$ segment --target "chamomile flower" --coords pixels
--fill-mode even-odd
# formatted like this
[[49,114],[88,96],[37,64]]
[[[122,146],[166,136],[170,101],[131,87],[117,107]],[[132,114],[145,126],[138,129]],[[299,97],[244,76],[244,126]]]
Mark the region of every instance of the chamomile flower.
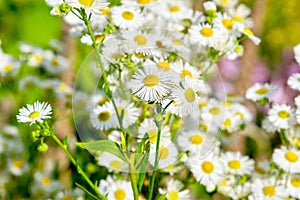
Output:
[[277,165],[285,171],[287,172],[294,173],[300,173],[300,151],[296,149],[292,148],[288,149],[287,147],[283,146],[280,148],[275,149],[273,154],[272,158]]
[[102,90],[100,91],[96,91],[94,95],[90,97],[89,102],[87,105],[88,110],[91,110],[99,106],[103,106],[105,103],[110,102],[110,99],[106,96]]
[[[154,121],[154,119],[150,118],[146,118],[140,125],[138,131],[138,138],[142,139],[145,135],[146,133],[150,141],[150,144],[156,144],[157,140],[158,128]],[[161,131],[161,139],[170,139],[170,129],[168,126],[164,126]]]
[[40,83],[42,83],[41,79],[35,76],[29,75],[30,76],[26,76],[20,79],[18,83],[18,89],[21,91],[27,90],[31,90],[33,87],[43,85]]
[[232,174],[240,175],[249,174],[253,173],[254,167],[254,161],[252,160],[247,156],[242,156],[240,152],[226,152],[221,155],[221,161],[222,161],[225,168],[225,171]]
[[283,199],[281,198],[284,193],[284,189],[282,186],[278,185],[276,185],[276,179],[273,177],[266,179],[255,179],[251,186],[252,195],[249,198],[249,199],[254,200],[259,200],[263,199],[268,200],[276,200]]
[[209,151],[215,144],[217,142],[214,137],[213,137],[208,134],[204,133],[195,130],[192,130],[188,131],[182,131],[178,134],[177,139],[177,143],[181,150],[182,151],[190,151],[191,153],[205,155],[203,154],[208,153],[204,151]]
[[236,6],[238,2],[238,0],[214,0],[215,3],[219,6],[223,7],[224,8],[228,8],[226,9],[231,8],[232,8]]
[[10,56],[6,54],[3,53],[0,48],[0,55],[1,59],[0,64],[0,76],[13,75],[18,71],[21,66],[20,62],[18,61],[17,61]]
[[185,62],[185,63],[181,60],[172,64],[172,68],[171,69],[178,73],[179,77],[178,79],[180,80],[184,80],[185,78],[189,78],[197,80],[200,78],[201,72],[194,67],[189,64],[190,63]]
[[139,69],[132,77],[132,78],[128,84],[129,87],[133,94],[146,101],[154,101],[161,100],[161,99],[169,94],[170,86],[172,84],[172,80],[170,76],[167,73],[157,69],[158,68],[150,67],[149,66],[142,69]]
[[96,13],[100,13],[100,10],[107,7],[110,4],[105,0],[65,0],[65,4],[66,3],[75,8],[84,8],[87,12],[88,13],[92,12]]
[[58,74],[63,71],[67,69],[69,63],[68,62],[66,58],[60,55],[54,55],[50,57],[52,58],[46,59],[45,60],[43,64],[43,67],[49,72],[53,74]]
[[200,82],[190,79],[187,78],[180,82],[182,87],[179,87],[172,89],[171,93],[171,97],[174,101],[179,110],[179,113],[183,116],[185,116],[191,114],[197,110],[198,110],[198,106],[200,98],[197,93],[201,91],[201,87],[202,85],[198,83]]
[[120,7],[115,7],[111,8],[112,18],[114,24],[122,29],[135,29],[141,26],[143,22],[144,18],[143,17],[137,8],[126,6],[128,7],[122,6],[118,6]]
[[300,44],[296,45],[293,49],[294,53],[294,57],[298,64],[300,65]]
[[239,29],[240,32],[247,36],[248,36],[248,38],[254,42],[254,44],[258,45],[261,41],[258,37],[256,37],[252,31],[252,30],[249,29],[249,28],[241,26]]
[[290,87],[291,88],[295,90],[296,90],[300,91],[300,73],[295,73],[291,75],[288,79],[287,83]]
[[132,189],[131,184],[129,181],[122,180],[116,180],[114,177],[108,176],[106,180],[101,180],[99,185],[99,189],[103,194],[107,194],[107,198],[110,200],[131,200],[134,198]]
[[290,194],[290,196],[291,196],[295,198],[300,199],[300,174],[293,174],[289,176],[287,183],[286,192]]
[[180,181],[173,179],[172,179],[167,182],[166,189],[159,188],[159,193],[162,194],[166,194],[166,196],[167,200],[173,200],[177,199],[184,200],[190,200],[190,194],[189,190],[185,189],[186,190],[182,190],[184,186]]
[[58,193],[57,194],[55,199],[58,200],[84,200],[84,192],[81,190],[77,188],[70,190],[62,191]]
[[116,114],[113,107],[111,103],[106,103],[105,105],[94,108],[90,115],[90,120],[93,127],[98,130],[106,130],[110,128],[115,127],[117,123]]
[[284,104],[280,105],[275,105],[269,110],[268,115],[268,120],[272,123],[273,123],[277,130],[282,129],[287,129],[292,126],[296,124],[295,116],[295,112],[293,108],[291,106]]
[[214,19],[214,22],[215,26],[219,28],[225,30],[223,31],[229,32],[233,31],[235,28],[235,26],[232,18],[226,14],[223,14],[219,13],[217,17],[217,18]]
[[27,106],[20,109],[19,110],[19,114],[15,117],[17,117],[18,122],[22,122],[22,123],[26,122],[30,122],[30,125],[37,122],[43,122],[44,118],[45,119],[51,118],[52,110],[51,105],[45,102],[40,103],[39,101],[35,101],[33,105],[27,104]]
[[196,42],[203,46],[213,47],[218,43],[222,41],[224,41],[224,35],[221,29],[217,29],[208,24],[202,24],[200,25],[192,25],[189,31],[191,39],[194,42]]
[[221,123],[222,125],[221,129],[228,131],[226,132],[232,133],[239,130],[240,129],[240,125],[244,124],[243,123],[242,119],[241,119],[240,115],[237,115],[231,111],[227,111],[225,117]]
[[218,157],[213,153],[208,154],[205,158],[199,158],[196,156],[192,157],[191,156],[187,162],[187,164],[195,177],[197,181],[209,188],[213,188],[214,187],[221,181],[223,174],[223,169]]
[[43,200],[44,199],[52,193],[57,193],[61,187],[61,186],[60,182],[54,179],[53,178],[50,174],[46,172],[41,172],[39,171],[34,174],[34,182],[32,188],[31,186],[31,191],[34,197],[35,195],[37,199],[38,198],[41,198],[41,194],[46,196],[43,197]]
[[219,127],[224,120],[225,118],[225,106],[215,99],[210,99],[207,106],[205,106],[200,110],[202,110],[201,114],[201,118],[206,122],[210,125]]
[[12,174],[16,176],[20,176],[25,173],[29,171],[29,166],[27,162],[25,160],[21,159],[11,159],[13,160],[9,160],[9,169]]
[[266,83],[262,84],[263,83],[255,83],[255,84],[251,86],[251,87],[247,89],[246,94],[246,98],[253,101],[259,101],[265,99],[269,99],[272,94],[276,92],[277,88],[274,85]]
[[99,156],[98,160],[98,164],[102,166],[105,166],[108,170],[113,171],[127,171],[128,169],[128,163],[127,163],[118,157],[112,154],[107,152],[104,152]]
[[[173,143],[169,140],[161,140],[158,151],[158,168],[164,168],[174,163],[177,159],[178,155],[178,151],[174,143]],[[153,166],[155,165],[156,149],[156,144],[151,146],[150,145],[149,160],[150,164]]]
[[262,128],[268,133],[274,133],[277,129],[274,125],[274,124],[270,122],[268,118],[264,118],[262,122]]
[[252,19],[249,18],[250,13],[251,15],[251,10],[246,6],[244,4],[240,4],[235,8],[230,8],[228,11],[229,15],[231,16],[235,23],[236,24],[240,26],[243,25],[246,27],[252,27],[253,25]]
[[134,106],[134,104],[120,99],[116,99],[116,104],[119,116],[123,113],[123,117],[122,124],[124,128],[126,128],[133,124],[137,120],[140,115],[140,110]]

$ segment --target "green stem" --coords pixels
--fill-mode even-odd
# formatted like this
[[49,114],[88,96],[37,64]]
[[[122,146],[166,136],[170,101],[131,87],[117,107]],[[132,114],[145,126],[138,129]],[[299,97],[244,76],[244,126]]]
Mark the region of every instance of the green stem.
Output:
[[282,129],[280,129],[279,134],[282,145],[286,145],[286,139],[284,134],[284,130]]
[[159,125],[158,128],[158,132],[156,146],[155,162],[154,164],[153,173],[150,179],[150,184],[148,200],[152,200],[154,185],[156,175],[157,171],[158,160],[160,159],[158,159],[159,149],[161,133],[161,125]]
[[70,152],[68,151],[67,146],[68,145],[65,145],[56,137],[54,133],[51,133],[50,136],[64,151],[72,163],[72,164],[76,166],[78,172],[84,179],[97,195],[97,196],[101,198],[98,199],[107,200],[106,196],[105,196],[101,193],[100,193],[99,189],[95,186],[82,169],[77,162]]
[[134,200],[138,200],[139,193],[138,190],[137,177],[135,165],[135,152],[131,152],[130,161],[130,175],[131,185],[133,190],[134,196]]

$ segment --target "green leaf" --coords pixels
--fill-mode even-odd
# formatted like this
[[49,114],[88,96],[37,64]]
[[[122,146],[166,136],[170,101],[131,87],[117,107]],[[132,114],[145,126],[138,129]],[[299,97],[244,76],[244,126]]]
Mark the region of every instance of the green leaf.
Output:
[[159,200],[165,200],[166,198],[167,193],[164,194],[157,199]]
[[77,146],[84,149],[91,151],[98,151],[107,152],[112,154],[127,162],[127,161],[124,156],[122,151],[121,151],[120,147],[117,143],[110,140],[97,140],[99,141],[85,142],[76,143]]

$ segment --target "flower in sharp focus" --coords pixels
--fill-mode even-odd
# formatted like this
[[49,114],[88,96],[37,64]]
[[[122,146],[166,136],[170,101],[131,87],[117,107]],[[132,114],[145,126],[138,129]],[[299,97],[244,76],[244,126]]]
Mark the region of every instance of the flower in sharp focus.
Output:
[[273,85],[266,83],[262,84],[260,83],[256,83],[250,87],[246,92],[246,98],[253,101],[259,101],[265,99],[269,99],[272,94],[276,92],[277,88]]
[[291,175],[290,175],[288,179],[287,186],[286,190],[290,195],[291,196],[295,198],[300,199],[300,175],[298,174],[293,174]]
[[292,74],[288,79],[287,83],[289,86],[291,88],[295,90],[296,90],[300,91],[300,73],[294,73],[296,74]]
[[51,116],[48,116],[52,114],[52,110],[51,105],[45,102],[40,103],[39,101],[35,101],[33,105],[27,104],[27,106],[22,108],[19,110],[19,114],[16,116],[18,121],[23,123],[26,122],[30,122],[30,126],[31,125],[36,122],[41,122],[45,119],[51,118]]
[[278,130],[283,129],[287,129],[296,124],[295,113],[294,109],[291,106],[284,104],[280,105],[275,105],[269,110],[268,115],[268,119],[277,129]]
[[240,175],[249,174],[253,173],[254,167],[254,161],[249,158],[248,156],[244,156],[239,152],[227,152],[221,155],[221,159],[225,168],[225,172],[226,171],[233,174]]
[[159,188],[159,192],[162,194],[166,194],[166,196],[167,200],[174,200],[178,199],[183,200],[190,200],[191,197],[190,196],[189,190],[185,189],[186,190],[182,190],[184,186],[180,181],[173,179],[172,179],[167,182],[166,189]]
[[170,76],[167,73],[160,70],[155,67],[146,67],[143,69],[139,69],[137,73],[134,74],[131,80],[128,84],[129,87],[133,94],[134,94],[140,98],[147,101],[154,101],[161,100],[161,99],[169,94],[170,85],[172,84],[172,80]]
[[275,149],[275,150],[272,157],[275,163],[282,169],[286,172],[295,173],[300,173],[300,151],[296,149],[292,148],[288,149],[287,147],[283,146],[280,148]]
[[275,182],[276,181],[274,177],[272,177],[268,179],[257,179],[252,183],[251,188],[252,193],[251,197],[248,198],[251,200],[259,200],[263,199],[268,200],[277,200],[281,199],[282,195],[284,195],[284,188],[280,185],[276,185]]

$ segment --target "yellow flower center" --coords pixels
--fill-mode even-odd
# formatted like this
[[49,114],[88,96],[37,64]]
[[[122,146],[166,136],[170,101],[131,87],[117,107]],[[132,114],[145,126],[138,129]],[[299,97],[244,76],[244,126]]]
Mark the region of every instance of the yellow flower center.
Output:
[[100,11],[102,15],[106,15],[110,14],[111,11],[110,8],[101,8]]
[[78,0],[79,3],[84,6],[88,7],[92,6],[92,5],[94,1],[95,0]]
[[58,59],[54,58],[55,59],[52,59],[51,63],[53,67],[56,67],[60,65],[58,64],[60,64]]
[[35,55],[33,56],[34,60],[38,63],[41,63],[43,61],[43,57],[39,55]]
[[144,82],[145,86],[150,87],[156,86],[159,82],[159,80],[160,80],[158,76],[154,74],[149,74],[151,75],[147,75],[144,79]]
[[95,35],[95,40],[98,42],[102,41],[104,39],[104,35],[98,34],[99,35]]
[[227,101],[223,101],[222,104],[227,107],[230,107],[231,105],[231,103]]
[[120,170],[122,168],[123,164],[121,161],[117,160],[112,160],[114,161],[110,162],[109,166],[114,169],[116,170]]
[[152,1],[150,0],[138,0],[138,2],[137,0],[138,4],[142,4],[145,5],[150,3]]
[[159,151],[158,156],[159,154],[159,159],[162,160],[166,159],[169,155],[169,151],[168,148],[167,148],[163,146],[161,146],[160,148],[159,146]]
[[268,92],[268,88],[263,87],[259,89],[256,91],[256,94],[261,95],[266,94]]
[[169,9],[169,11],[173,13],[178,12],[180,11],[180,7],[176,6],[170,6]]
[[135,55],[136,57],[141,59],[146,57],[147,56],[143,53],[135,53]]
[[238,15],[234,15],[232,19],[237,22],[243,23],[242,22],[244,21],[243,17],[242,17]]
[[202,30],[200,31],[201,35],[203,35],[205,37],[211,37],[213,34],[213,30],[211,29],[213,28],[206,27],[202,28]]
[[170,164],[172,165],[170,165],[164,169],[168,170],[169,170],[169,171],[174,169],[174,165]]
[[226,97],[227,96],[229,98],[236,98],[237,96],[237,94],[235,93],[227,93]]
[[290,115],[289,112],[285,111],[286,110],[282,110],[278,112],[278,116],[283,119],[285,119],[289,118]]
[[122,189],[117,189],[114,194],[114,195],[116,199],[117,200],[124,200],[126,196],[126,192]]
[[52,180],[48,177],[46,176],[42,178],[41,183],[45,186],[49,185],[51,181]]
[[101,121],[107,121],[110,117],[110,112],[106,111],[103,111],[98,114],[98,119]]
[[168,62],[162,61],[160,62],[158,62],[157,65],[158,68],[164,71],[170,71],[170,64]]
[[191,78],[192,78],[192,74],[189,70],[183,69],[181,72],[181,78],[186,78],[184,77],[189,76]]
[[101,106],[105,104],[105,103],[109,101],[109,99],[105,97],[101,98],[98,102],[98,105]]
[[184,96],[185,94],[185,97],[188,102],[194,102],[196,97],[196,95],[193,89],[191,88],[187,88],[185,91]]
[[73,197],[70,195],[64,195],[62,198],[62,200],[73,200]]
[[124,11],[122,14],[122,16],[124,19],[129,21],[134,19],[134,13],[133,13],[129,11]]
[[228,118],[227,117],[223,123],[224,126],[227,127],[231,126],[232,123],[230,119]]
[[203,138],[198,134],[194,134],[196,135],[191,136],[189,139],[190,142],[195,145],[198,145],[202,144],[203,140]]
[[209,113],[213,115],[217,115],[220,114],[221,110],[219,107],[213,107],[209,109]]
[[246,28],[244,28],[244,31],[246,35],[253,36],[254,35],[252,31],[250,29]]
[[300,186],[300,178],[294,177],[293,177],[290,182],[292,183],[290,184],[294,187],[299,188]]
[[235,115],[238,115],[243,121],[245,119],[244,114],[238,111],[238,112],[235,113]]
[[223,19],[222,22],[223,26],[226,28],[231,30],[233,28],[233,24],[232,20],[228,19]]
[[34,119],[40,116],[40,112],[39,111],[35,111],[31,113],[30,114],[28,117],[33,120]]
[[204,123],[201,123],[199,126],[200,130],[204,132],[207,132],[208,130],[208,125]]
[[149,136],[150,140],[151,143],[155,143],[157,140],[157,131],[155,130],[151,130],[147,132],[148,136]]
[[214,167],[213,163],[209,161],[206,161],[202,163],[202,167],[201,165],[203,171],[208,174],[212,173],[214,169]]
[[147,43],[147,38],[145,36],[141,35],[138,35],[134,37],[134,41],[140,46],[145,46]]
[[275,187],[273,186],[266,186],[263,188],[263,192],[265,196],[270,196],[271,197],[276,195]]
[[4,71],[8,72],[12,70],[13,69],[13,65],[11,64],[7,64],[9,65],[4,66]]
[[168,192],[168,193],[169,198],[167,199],[172,200],[179,200],[178,192],[174,190],[172,190]]
[[207,106],[208,102],[207,104],[207,101],[202,101],[201,103],[200,101],[198,105],[199,107],[200,108]]
[[20,160],[16,160],[13,162],[13,166],[19,169],[21,169],[23,166],[23,162]]
[[176,39],[172,40],[172,42],[173,44],[178,46],[182,46],[183,44],[181,40],[177,40]]
[[298,155],[295,153],[291,151],[290,151],[286,153],[285,156],[285,157],[288,161],[293,163],[298,161]]
[[234,170],[240,169],[241,165],[239,161],[237,160],[233,160],[229,162],[228,161],[228,166],[232,169],[236,169]]
[[67,84],[63,83],[61,83],[58,88],[57,90],[60,92],[65,92],[63,91],[67,90],[68,87]]

